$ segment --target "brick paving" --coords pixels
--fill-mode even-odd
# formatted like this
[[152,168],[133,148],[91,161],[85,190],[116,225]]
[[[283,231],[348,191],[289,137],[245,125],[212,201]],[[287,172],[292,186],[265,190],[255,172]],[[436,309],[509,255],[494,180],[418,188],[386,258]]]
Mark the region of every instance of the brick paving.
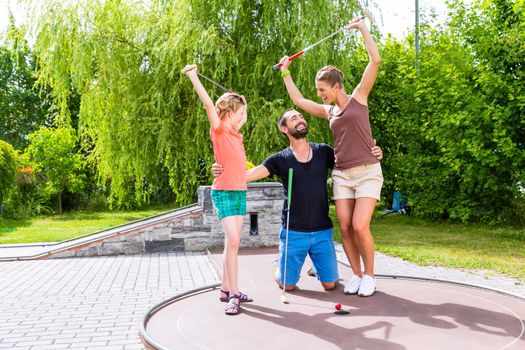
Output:
[[150,307],[180,292],[216,282],[218,278],[207,256],[201,253],[157,253],[141,255],[27,261],[0,263],[0,349],[36,349],[40,350],[53,349],[144,349],[139,337],[139,328],[141,320]]
[[[5,262],[0,263],[0,349],[30,350],[65,349],[102,349],[107,350],[144,349],[139,337],[140,322],[150,307],[174,295],[201,286],[217,282],[218,278],[207,256],[202,253],[179,252],[136,255]],[[482,271],[474,272],[430,266],[423,267],[381,254],[376,254],[376,273],[405,275],[461,281],[503,290],[525,297],[525,286],[519,281],[506,277],[489,274]],[[338,244],[338,257],[343,261],[347,261]]]

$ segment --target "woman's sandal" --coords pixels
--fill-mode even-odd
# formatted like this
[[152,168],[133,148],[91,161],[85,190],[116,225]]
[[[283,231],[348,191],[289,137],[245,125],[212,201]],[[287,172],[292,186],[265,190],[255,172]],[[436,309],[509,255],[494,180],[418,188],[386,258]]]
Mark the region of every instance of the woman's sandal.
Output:
[[[220,289],[220,298],[219,298],[221,302],[228,302],[230,297],[230,293],[231,292]],[[240,292],[239,294],[239,298],[240,302],[252,302],[253,300],[252,298],[247,295]]]
[[226,315],[236,315],[240,313],[240,294],[232,294],[229,298],[228,306],[226,307],[225,312]]

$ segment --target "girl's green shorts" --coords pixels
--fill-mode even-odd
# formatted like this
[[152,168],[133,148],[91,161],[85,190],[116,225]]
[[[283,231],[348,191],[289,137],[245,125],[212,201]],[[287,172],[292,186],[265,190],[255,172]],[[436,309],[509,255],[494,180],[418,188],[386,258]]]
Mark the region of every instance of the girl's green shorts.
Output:
[[246,191],[238,190],[233,191],[227,190],[211,190],[211,196],[214,207],[220,220],[226,217],[231,216],[246,216]]

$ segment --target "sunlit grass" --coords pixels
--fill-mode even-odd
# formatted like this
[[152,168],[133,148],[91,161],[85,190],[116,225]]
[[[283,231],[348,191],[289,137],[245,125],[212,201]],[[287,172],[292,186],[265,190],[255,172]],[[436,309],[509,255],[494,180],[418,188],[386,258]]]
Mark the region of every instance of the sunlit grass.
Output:
[[[392,256],[396,256],[420,265],[430,265],[477,270],[488,270],[525,280],[525,228],[501,227],[494,228],[489,226],[476,224],[456,224],[426,221],[412,217],[394,214],[383,217],[377,215],[372,219],[371,229],[374,236],[376,250]],[[340,232],[335,214],[335,208],[331,208],[331,214],[334,221],[336,240],[340,242]]]
[[[402,258],[420,265],[430,265],[477,270],[488,270],[525,280],[525,228],[503,227],[494,228],[482,225],[453,224],[427,221],[411,217],[393,214],[383,217],[376,215],[371,225],[377,251]],[[76,212],[57,215],[42,216],[24,221],[16,221],[0,218],[0,244],[44,242],[57,242],[167,211],[172,208],[164,207],[139,211],[103,212]],[[331,207],[331,216],[334,220],[336,240],[340,242],[340,233],[334,208]]]
[[159,208],[137,211],[82,212],[82,211],[52,215],[42,216],[22,221],[11,220],[0,218],[0,244],[26,243],[41,242],[56,242],[72,238],[139,219],[145,217],[157,214],[172,209],[167,207],[161,207]]

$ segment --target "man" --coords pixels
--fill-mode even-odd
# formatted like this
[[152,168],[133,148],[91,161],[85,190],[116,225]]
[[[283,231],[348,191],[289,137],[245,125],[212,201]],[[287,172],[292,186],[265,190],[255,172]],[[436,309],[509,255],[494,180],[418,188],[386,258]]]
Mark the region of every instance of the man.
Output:
[[[279,262],[279,267],[276,271],[275,279],[281,289],[283,284],[287,210],[288,206],[288,174],[289,168],[293,168],[292,191],[292,198],[289,221],[286,281],[285,286],[287,291],[294,290],[299,279],[302,266],[308,253],[313,263],[317,276],[325,290],[334,289],[339,278],[336,255],[333,240],[333,226],[329,214],[329,203],[327,185],[328,170],[333,168],[335,159],[333,148],[325,144],[310,143],[305,139],[308,132],[307,123],[302,114],[292,108],[283,113],[278,122],[279,129],[289,140],[290,146],[281,151],[270,156],[260,165],[247,172],[247,178],[249,182],[275,175],[281,178],[285,197],[282,214],[282,227],[280,235]],[[371,151],[375,157],[382,160],[382,150],[376,146]],[[223,170],[216,163],[213,167],[213,175],[218,176]]]

